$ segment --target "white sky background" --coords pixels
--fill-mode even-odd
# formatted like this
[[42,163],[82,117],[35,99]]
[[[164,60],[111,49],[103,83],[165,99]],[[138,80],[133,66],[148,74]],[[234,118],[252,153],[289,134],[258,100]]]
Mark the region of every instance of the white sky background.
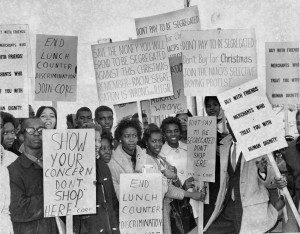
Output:
[[[87,106],[93,110],[99,105],[96,88],[91,51],[91,45],[96,43],[99,38],[110,38],[114,41],[126,40],[130,37],[136,38],[134,18],[149,16],[176,10],[183,8],[184,0],[77,0],[0,0],[1,24],[29,24],[32,59],[31,78],[33,87],[34,81],[35,47],[35,34],[72,35],[78,35],[78,85],[77,102],[58,103],[58,127],[65,127],[65,116],[70,113],[74,113],[80,106]],[[300,41],[300,0],[191,0],[191,5],[198,5],[202,29],[214,29],[218,28],[227,29],[255,28],[256,32],[258,57],[258,76],[264,83],[265,69],[265,42],[276,41]],[[49,105],[52,102],[33,102],[33,94],[29,99],[35,110],[41,105],[45,104]],[[291,115],[291,119],[294,120],[295,111]],[[295,132],[291,128],[291,133]]]

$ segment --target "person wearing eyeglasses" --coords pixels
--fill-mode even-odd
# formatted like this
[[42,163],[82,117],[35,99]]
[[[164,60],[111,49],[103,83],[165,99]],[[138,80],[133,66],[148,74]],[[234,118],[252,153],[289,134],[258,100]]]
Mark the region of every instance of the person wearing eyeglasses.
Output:
[[20,132],[24,139],[24,151],[8,168],[10,178],[11,200],[10,208],[11,218],[13,225],[14,233],[17,234],[32,234],[30,233],[43,234],[58,233],[55,218],[44,218],[43,195],[43,175],[42,162],[43,158],[42,151],[42,131],[45,129],[43,121],[39,118],[30,118],[25,120],[22,124]]

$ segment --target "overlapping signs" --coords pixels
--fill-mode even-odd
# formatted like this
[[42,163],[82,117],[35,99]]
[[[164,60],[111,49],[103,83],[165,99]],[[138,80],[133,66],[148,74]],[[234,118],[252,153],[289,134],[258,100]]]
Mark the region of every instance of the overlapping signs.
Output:
[[26,86],[28,75],[28,51],[30,47],[29,44],[28,25],[0,25],[0,57],[1,61],[0,66],[0,111],[8,112],[14,115],[14,117],[28,117],[28,99],[26,90],[29,86]]
[[173,90],[166,44],[166,38],[163,36],[132,40],[94,45],[92,45],[92,50],[94,65],[97,87],[99,101],[103,104],[119,104],[173,95]]
[[138,38],[142,38],[161,35],[165,35],[167,40],[167,44],[168,52],[169,57],[177,56],[181,56],[182,49],[181,46],[181,30],[200,30],[200,21],[199,14],[197,6],[193,6],[187,8],[163,14],[140,18],[135,19],[136,31]]
[[247,161],[282,148],[287,147],[287,144],[284,137],[284,132],[282,128],[280,128],[280,120],[276,118],[276,116],[268,100],[264,91],[255,79],[254,80],[222,93],[218,95],[218,98],[227,118],[228,121],[233,131],[240,148],[244,156]]
[[204,96],[209,95],[213,96],[247,82],[248,81],[257,78],[257,74],[256,43],[254,30],[248,29],[242,30],[214,30],[192,31],[181,31],[183,68],[184,86],[184,91],[186,96],[199,96],[199,93]]
[[43,163],[44,193],[44,216],[47,217],[72,215],[89,214],[96,213],[96,187],[93,182],[96,180],[95,155],[95,131],[92,129],[82,129],[72,130],[47,130],[43,131]]

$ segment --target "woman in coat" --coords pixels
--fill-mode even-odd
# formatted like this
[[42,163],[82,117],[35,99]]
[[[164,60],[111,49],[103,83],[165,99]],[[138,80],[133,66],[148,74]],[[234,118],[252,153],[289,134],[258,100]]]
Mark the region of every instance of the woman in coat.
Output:
[[146,146],[146,154],[142,154],[137,158],[136,167],[136,171],[141,171],[145,168],[153,167],[147,172],[157,173],[161,173],[165,176],[163,178],[166,183],[167,189],[163,202],[163,227],[164,233],[171,233],[170,214],[171,209],[170,206],[170,202],[174,199],[179,199],[181,200],[185,197],[191,198],[195,200],[200,200],[204,201],[206,195],[205,191],[197,192],[189,192],[177,187],[172,184],[172,181],[177,181],[178,179],[176,172],[174,171],[174,167],[167,163],[165,159],[159,155],[161,149],[163,145],[163,138],[162,131],[154,124],[150,124],[144,133],[143,137],[143,141]]

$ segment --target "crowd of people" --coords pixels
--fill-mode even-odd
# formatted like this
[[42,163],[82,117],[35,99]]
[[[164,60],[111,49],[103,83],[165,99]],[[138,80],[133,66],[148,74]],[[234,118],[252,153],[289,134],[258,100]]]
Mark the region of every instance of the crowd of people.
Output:
[[[143,116],[143,123],[139,123],[137,114],[130,119],[126,118],[119,121],[113,133],[114,114],[112,109],[107,106],[101,106],[96,109],[93,118],[92,111],[87,107],[80,107],[75,114],[67,115],[67,129],[95,128],[96,178],[97,210],[96,214],[74,216],[74,233],[119,233],[119,206],[120,178],[123,173],[131,173],[150,172],[162,174],[164,195],[163,204],[163,233],[197,233],[197,223],[199,202],[204,202],[208,195],[209,204],[204,204],[204,233],[260,233],[271,232],[282,218],[283,208],[287,207],[289,220],[285,225],[287,231],[298,231],[298,227],[283,196],[279,192],[281,188],[288,187],[298,208],[300,197],[300,160],[300,137],[294,140],[287,137],[290,147],[274,153],[281,170],[286,175],[279,178],[276,177],[267,157],[261,156],[250,161],[245,161],[242,153],[237,151],[238,145],[229,124],[224,128],[225,120],[217,97],[209,96],[204,99],[205,108],[207,116],[216,116],[218,122],[215,173],[215,182],[200,188],[196,179],[187,175],[187,164],[189,157],[187,150],[187,119],[193,115],[189,112],[178,114],[173,117],[168,117],[163,120],[160,126],[152,123],[148,124],[147,116]],[[58,221],[54,218],[44,218],[43,203],[43,165],[42,132],[46,129],[57,129],[57,113],[54,107],[48,106],[42,106],[34,113],[32,107],[29,108],[30,114],[28,119],[16,119],[10,113],[0,112],[1,137],[0,186],[0,233],[58,233]],[[296,114],[297,129],[300,134],[300,111]]]

